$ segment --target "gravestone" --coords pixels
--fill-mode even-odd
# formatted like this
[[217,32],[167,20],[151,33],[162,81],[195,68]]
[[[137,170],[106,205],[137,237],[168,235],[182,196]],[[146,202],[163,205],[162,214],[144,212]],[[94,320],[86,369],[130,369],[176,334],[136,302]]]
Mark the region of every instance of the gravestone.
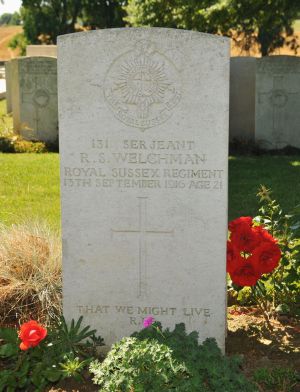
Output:
[[57,59],[50,57],[25,57],[12,60],[12,103],[14,131],[19,134],[24,138],[30,140],[38,140],[46,142],[55,142],[58,137],[58,117],[57,94]]
[[5,71],[6,89],[6,107],[7,113],[11,113],[12,111],[12,99],[11,92],[12,94],[12,89],[11,66],[11,61],[6,61],[5,64]]
[[68,321],[83,315],[86,323],[97,329],[108,345],[142,327],[142,319],[150,315],[167,327],[174,328],[176,323],[185,322],[188,331],[197,330],[201,341],[208,337],[215,337],[224,350],[226,303],[225,255],[227,234],[227,167],[229,79],[229,42],[226,38],[189,31],[156,28],[108,29],[62,36],[58,40],[58,71],[63,251],[63,291],[64,313]]
[[249,141],[254,142],[255,138],[255,89],[256,67],[256,58],[252,57],[232,57],[230,60],[230,97],[229,136],[231,141],[235,139],[245,142]]
[[26,56],[31,57],[40,56],[53,57],[57,57],[57,46],[55,45],[28,45],[26,48]]
[[277,149],[282,148],[288,145],[300,148],[300,58],[295,56],[271,56],[257,59],[256,84],[255,137],[258,143],[263,147],[267,149]]

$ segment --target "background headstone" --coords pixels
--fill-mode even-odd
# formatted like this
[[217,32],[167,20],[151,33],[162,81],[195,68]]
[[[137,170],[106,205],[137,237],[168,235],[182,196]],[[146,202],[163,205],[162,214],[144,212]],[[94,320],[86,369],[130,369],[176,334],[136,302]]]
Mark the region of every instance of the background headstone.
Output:
[[11,106],[13,114],[13,126],[16,133],[20,133],[20,96],[19,75],[19,66],[18,64],[19,58],[15,58],[10,61],[11,94]]
[[12,89],[11,67],[11,61],[7,61],[6,63],[5,61],[5,71],[6,89],[6,103],[7,113],[11,113],[12,111],[12,95],[11,97]]
[[229,95],[229,39],[195,32],[157,28],[104,30],[61,36],[58,42],[58,67],[62,216],[64,286],[63,291],[64,313],[68,320],[84,315],[86,323],[96,328],[108,345],[140,328],[144,317],[151,314],[164,325],[173,328],[178,322],[185,322],[188,331],[197,330],[201,340],[213,336],[224,350],[226,310],[225,306],[226,286],[225,257],[227,233],[227,183]]
[[29,57],[42,56],[53,57],[57,57],[57,46],[55,45],[28,45],[26,48],[26,55]]
[[295,56],[271,56],[257,59],[256,82],[256,105],[255,136],[256,140],[263,148],[270,149],[279,149],[289,145],[300,149],[300,58]]
[[58,118],[57,95],[57,59],[50,57],[25,57],[12,60],[12,102],[14,130],[27,140],[38,140],[48,142],[55,142],[58,137]]
[[249,141],[254,142],[255,138],[255,86],[256,58],[252,57],[232,57],[230,60],[230,105],[229,128],[229,132],[230,140]]

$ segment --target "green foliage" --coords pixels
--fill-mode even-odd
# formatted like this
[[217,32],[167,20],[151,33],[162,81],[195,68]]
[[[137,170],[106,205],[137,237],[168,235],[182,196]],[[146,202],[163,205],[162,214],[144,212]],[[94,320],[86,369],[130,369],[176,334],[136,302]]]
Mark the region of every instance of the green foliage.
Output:
[[69,356],[65,358],[65,362],[61,363],[60,364],[61,369],[62,369],[63,378],[73,378],[78,381],[83,381],[83,378],[81,374],[82,372],[90,362],[90,359],[82,360],[81,361],[79,357],[74,357],[74,355]]
[[20,14],[17,12],[12,13],[4,13],[1,15],[0,16],[0,26],[3,25],[20,25],[21,23],[21,21]]
[[299,306],[300,302],[300,205],[293,209],[293,213],[289,214],[285,214],[277,201],[270,198],[271,191],[264,186],[262,184],[258,194],[261,206],[259,209],[260,215],[253,218],[254,222],[259,225],[263,225],[273,237],[277,239],[282,254],[279,266],[270,274],[264,274],[252,289],[248,287],[241,288],[236,286],[229,282],[229,290],[236,292],[236,299],[240,304],[245,305],[253,301],[260,306],[267,316],[274,311],[278,314],[287,314],[300,315],[300,310]]
[[263,56],[269,54],[286,43],[293,49],[298,49],[296,39],[293,34],[293,23],[297,18],[297,13],[300,9],[300,4],[298,0],[250,0],[246,1],[236,0],[168,0],[164,1],[158,0],[129,0],[125,9],[128,15],[125,19],[131,26],[154,26],[180,28],[195,30],[210,33],[221,33],[235,39],[245,50],[249,50],[253,43],[258,43]]
[[26,48],[29,42],[23,32],[18,34],[16,34],[10,41],[8,45],[13,50],[18,48],[20,52],[20,56],[25,56],[26,54]]
[[299,46],[292,27],[295,20],[300,9],[300,4],[298,0],[253,0],[249,1],[233,0],[220,1],[220,6],[215,10],[211,10],[210,15],[211,23],[219,25],[219,31],[229,36],[239,43],[243,49],[249,50],[253,43],[258,43],[262,56],[270,55],[276,49],[281,47],[286,44],[296,51]]
[[94,340],[95,336],[96,330],[90,330],[89,326],[82,328],[83,317],[81,316],[76,323],[73,319],[69,327],[62,316],[60,323],[57,328],[56,335],[57,342],[60,342],[62,353],[83,354],[81,351],[82,346],[82,342],[89,338]]
[[150,327],[132,335],[132,338],[126,338],[115,344],[102,364],[97,361],[91,362],[90,371],[95,375],[94,379],[95,383],[101,386],[101,391],[112,391],[159,392],[175,390],[179,392],[254,392],[258,390],[240,373],[239,367],[241,360],[237,357],[228,358],[223,356],[214,339],[208,339],[200,346],[198,342],[198,335],[195,331],[190,334],[186,333],[184,324],[178,324],[172,332],[168,329],[162,331],[160,323],[155,323]]
[[[14,329],[0,328],[0,339],[4,340],[0,348],[0,357],[3,361],[5,371],[0,369],[0,392],[9,391],[14,391],[20,388],[27,390],[33,387],[35,391],[43,391],[48,384],[70,376],[80,379],[82,370],[89,364],[91,358],[79,359],[86,356],[95,336],[95,330],[91,330],[89,326],[82,328],[82,317],[75,323],[73,319],[69,327],[63,318],[57,325],[48,330],[48,336],[39,345],[24,352],[19,349],[19,342],[17,333]],[[89,338],[91,342],[84,342]]]
[[2,152],[9,153],[14,152],[14,148],[13,143],[11,139],[7,137],[0,137],[0,151]]
[[91,362],[90,370],[94,375],[93,381],[100,386],[102,391],[132,391],[160,391],[173,389],[179,386],[182,380],[187,378],[189,375],[185,366],[174,359],[172,353],[168,346],[161,344],[154,340],[139,340],[136,338],[133,337],[129,338],[124,338],[119,342],[115,344],[102,364],[98,361]]
[[27,40],[31,43],[37,44],[42,43],[55,44],[58,35],[66,34],[75,32],[78,28],[78,22],[89,29],[115,27],[124,25],[122,18],[124,12],[121,6],[122,1],[114,0],[65,0],[61,1],[55,0],[23,0],[22,3],[21,15],[23,22],[24,33]]
[[21,138],[13,137],[0,137],[0,152],[9,153],[42,153],[47,152],[47,149],[45,143],[41,142],[34,142],[25,140]]
[[258,223],[263,224],[268,231],[276,238],[281,249],[282,255],[281,261],[279,266],[270,277],[269,275],[263,277],[258,288],[259,292],[258,294],[268,299],[272,303],[272,307],[278,308],[280,311],[290,309],[293,313],[297,312],[297,304],[300,305],[300,210],[300,206],[297,206],[291,214],[285,214],[278,203],[270,197],[271,192],[263,185],[258,194],[260,198],[261,207],[259,210],[261,214],[253,219]]
[[206,10],[218,3],[217,0],[206,0],[202,1],[194,0],[167,0],[163,1],[157,0],[129,0],[127,5],[123,8],[127,11],[127,16],[125,19],[131,26],[140,26],[163,27],[178,28],[210,32],[218,32],[213,27],[209,27],[206,15]]
[[290,368],[274,367],[276,368],[260,368],[256,370],[253,376],[254,381],[262,385],[265,389],[273,392],[278,391],[287,392],[292,391],[293,386],[300,380],[300,373],[298,373],[294,370]]
[[83,2],[83,5],[81,19],[83,26],[89,29],[106,28],[110,28],[123,27],[124,25],[123,17],[125,16],[125,12],[122,6],[127,0],[87,0]]
[[14,152],[19,153],[43,153],[47,151],[45,143],[41,142],[33,142],[20,139],[17,139],[13,144],[14,148]]

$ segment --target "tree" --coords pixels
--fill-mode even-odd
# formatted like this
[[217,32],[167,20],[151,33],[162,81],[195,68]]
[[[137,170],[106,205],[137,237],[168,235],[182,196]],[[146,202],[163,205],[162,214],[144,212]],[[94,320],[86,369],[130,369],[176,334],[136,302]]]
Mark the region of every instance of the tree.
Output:
[[241,0],[228,0],[217,8],[208,12],[208,16],[210,23],[215,24],[220,32],[233,38],[236,42],[240,42],[242,49],[249,50],[253,44],[258,44],[262,56],[266,56],[273,52],[277,48],[279,48],[286,44],[296,51],[299,46],[292,26],[297,17],[300,10],[300,0],[251,0],[247,1]]
[[9,24],[12,17],[12,14],[9,13],[5,13],[1,15],[0,18],[0,25],[7,25]]
[[28,42],[25,37],[23,33],[18,33],[11,39],[8,45],[13,50],[18,48],[19,50],[19,55],[21,56],[25,56],[26,54],[26,48],[28,44]]
[[13,14],[9,13],[5,13],[0,16],[0,25],[20,25],[21,22],[20,15],[18,12],[14,12]]
[[103,0],[89,0],[84,3],[82,19],[83,25],[91,29],[104,28],[123,27],[125,24],[123,19],[126,15],[122,5],[124,5],[126,1],[114,0],[107,1]]
[[122,9],[122,2],[115,0],[22,0],[21,16],[22,16],[25,37],[31,43],[50,43],[55,44],[58,35],[76,32],[79,23],[90,29],[111,27],[124,25],[122,18],[124,12]]
[[263,56],[270,54],[277,48],[281,47],[285,44],[289,45],[292,49],[297,50],[298,45],[293,30],[292,26],[300,10],[300,0],[294,0],[202,0],[164,0],[129,0],[125,9],[128,15],[125,19],[133,26],[157,26],[182,28],[211,33],[219,33],[230,37],[240,43],[242,49],[249,50],[253,44],[257,43]]
[[[208,26],[205,9],[213,6],[219,1],[217,0],[145,0],[129,0],[127,5],[124,8],[127,14],[126,21],[132,26],[143,26],[162,27],[179,28],[193,30],[204,31],[211,30]],[[211,32],[216,32],[214,28]]]

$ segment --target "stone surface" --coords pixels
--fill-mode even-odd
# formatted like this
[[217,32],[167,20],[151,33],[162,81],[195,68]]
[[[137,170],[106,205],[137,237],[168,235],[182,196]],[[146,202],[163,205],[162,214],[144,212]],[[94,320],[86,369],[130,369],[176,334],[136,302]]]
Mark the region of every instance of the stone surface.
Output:
[[166,327],[174,327],[176,323],[184,322],[188,330],[197,330],[201,340],[214,336],[223,350],[225,331],[225,253],[227,233],[227,159],[229,103],[229,41],[225,38],[189,31],[153,28],[133,29],[110,29],[60,36],[58,42],[58,68],[60,139],[64,287],[63,291],[64,313],[68,320],[84,315],[85,323],[96,328],[108,345],[142,327],[142,319],[151,314]]
[[6,98],[6,83],[5,79],[0,79],[0,99],[2,99]]
[[300,148],[300,58],[295,56],[271,56],[257,59],[256,82],[256,100],[255,123],[255,137],[257,142],[263,147],[269,149],[275,149],[282,148],[288,145]]
[[57,46],[55,45],[28,45],[26,48],[26,55],[29,57],[42,56],[53,57],[57,57]]
[[11,70],[11,61],[7,61],[6,63],[5,61],[5,71],[6,89],[6,103],[7,113],[11,113],[12,111],[12,95],[11,97],[12,90],[11,92],[12,87]]
[[255,136],[255,86],[256,58],[252,57],[232,57],[230,60],[230,104],[229,127],[229,136],[231,141],[235,139],[242,141],[249,141],[254,142]]
[[12,60],[12,103],[14,128],[15,132],[21,134],[25,139],[32,140],[38,140],[48,142],[55,142],[58,137],[58,117],[57,94],[57,59],[50,57],[24,57]]

